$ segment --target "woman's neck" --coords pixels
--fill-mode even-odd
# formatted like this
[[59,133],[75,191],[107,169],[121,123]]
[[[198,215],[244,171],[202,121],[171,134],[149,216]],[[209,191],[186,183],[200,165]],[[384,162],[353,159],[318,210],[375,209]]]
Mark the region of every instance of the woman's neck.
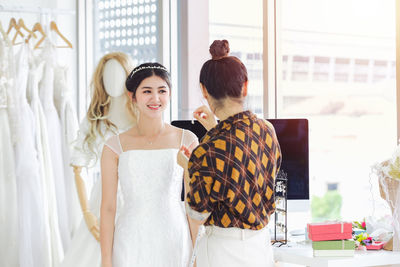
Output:
[[215,110],[215,115],[222,121],[228,118],[229,117],[244,111],[243,106],[242,104],[228,98],[224,100],[223,100],[221,104],[223,104]]
[[165,127],[164,123],[162,118],[152,118],[142,115],[144,116],[140,116],[137,125],[138,131],[140,135],[145,136],[154,136],[161,133]]
[[109,110],[108,115],[108,120],[109,120],[119,129],[125,129],[134,124],[134,119],[130,112],[128,111],[127,106],[127,99],[125,95],[122,95],[118,97],[111,97]]

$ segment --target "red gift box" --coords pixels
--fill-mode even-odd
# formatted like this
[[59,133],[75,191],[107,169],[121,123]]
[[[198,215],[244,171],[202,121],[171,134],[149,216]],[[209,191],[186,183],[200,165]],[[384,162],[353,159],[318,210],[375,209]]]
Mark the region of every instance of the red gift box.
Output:
[[323,223],[311,223],[307,224],[308,236],[310,240],[315,241],[326,241],[333,240],[352,239],[352,223],[348,222],[325,222]]
[[384,242],[376,241],[371,242],[373,243],[367,244],[366,245],[367,250],[378,250],[382,249],[385,244]]

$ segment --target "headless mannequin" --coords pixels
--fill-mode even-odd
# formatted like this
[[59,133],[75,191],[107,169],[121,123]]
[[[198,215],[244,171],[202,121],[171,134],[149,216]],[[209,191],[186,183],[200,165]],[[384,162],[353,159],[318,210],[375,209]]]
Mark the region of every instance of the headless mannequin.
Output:
[[[105,64],[103,74],[103,83],[105,90],[110,97],[110,107],[107,116],[109,121],[110,121],[119,129],[123,129],[134,124],[134,119],[126,107],[127,98],[125,94],[125,87],[126,73],[124,69],[118,61],[114,59],[110,59]],[[90,211],[90,209],[84,181],[81,176],[81,171],[83,166],[78,166],[72,165],[74,172],[78,195],[84,218],[89,230],[98,242],[100,239],[99,225],[97,217]]]
[[122,129],[127,127],[129,125],[133,125],[134,120],[126,108],[126,103],[127,99],[125,95],[125,87],[126,75],[125,71],[118,61],[114,59],[110,59],[105,65],[103,75],[103,81],[106,92],[111,96],[111,100],[108,118],[118,129]]

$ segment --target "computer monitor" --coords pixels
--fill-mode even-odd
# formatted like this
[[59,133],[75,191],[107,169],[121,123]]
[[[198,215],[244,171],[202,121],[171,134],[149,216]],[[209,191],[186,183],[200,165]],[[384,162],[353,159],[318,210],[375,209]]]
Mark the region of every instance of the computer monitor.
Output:
[[[296,200],[296,202],[290,201],[288,203],[288,210],[307,210],[309,206],[309,142],[308,119],[267,119],[274,126],[281,149],[282,155],[282,161],[280,171],[286,173],[288,180],[288,200]],[[177,120],[170,123],[174,126],[192,131],[200,140],[205,135],[206,131],[202,125],[198,121],[194,121],[194,125],[191,120]]]

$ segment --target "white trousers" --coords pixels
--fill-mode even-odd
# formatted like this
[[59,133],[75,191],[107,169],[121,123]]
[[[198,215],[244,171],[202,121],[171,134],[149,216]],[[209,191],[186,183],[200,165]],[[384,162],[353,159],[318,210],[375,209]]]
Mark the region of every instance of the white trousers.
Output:
[[245,267],[249,266],[254,267],[270,267],[274,266],[273,255],[270,237],[267,227],[261,230],[253,230],[234,228],[222,228],[214,226],[206,226],[205,234],[198,241],[196,257],[197,267],[219,267],[223,266],[236,267]]

